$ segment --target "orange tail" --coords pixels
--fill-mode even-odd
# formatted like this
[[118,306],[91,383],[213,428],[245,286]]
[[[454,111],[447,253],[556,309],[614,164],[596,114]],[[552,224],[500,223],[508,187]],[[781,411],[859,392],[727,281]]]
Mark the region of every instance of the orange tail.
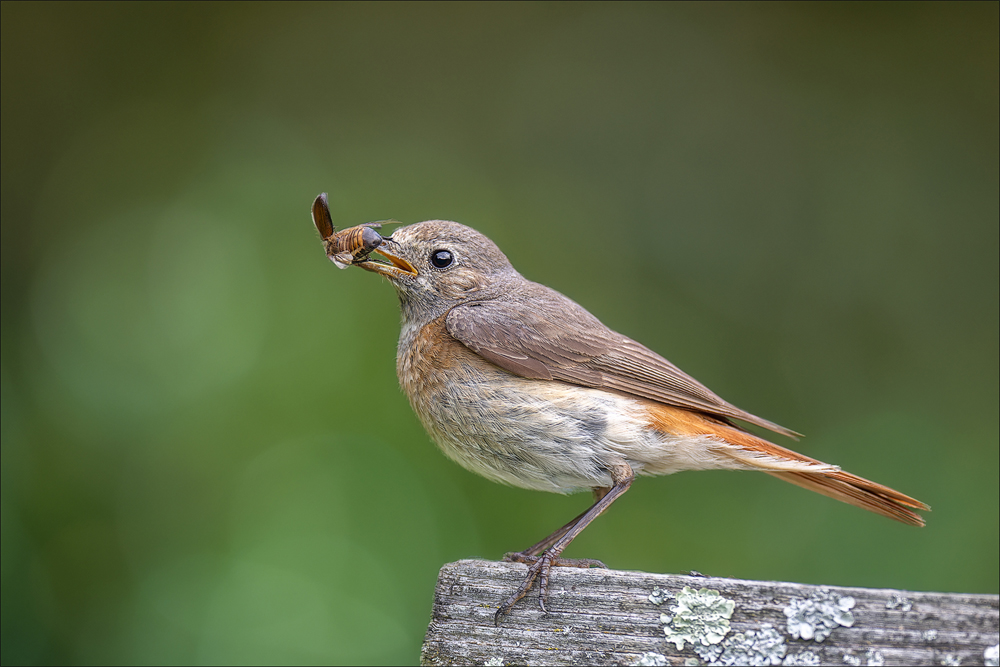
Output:
[[[925,526],[924,518],[912,510],[930,511],[930,506],[888,487],[862,478],[775,444],[735,427],[689,411],[658,404],[650,405],[650,413],[655,427],[676,434],[711,434],[735,447],[722,451],[736,460],[799,486],[913,526]],[[796,463],[805,465],[799,470],[792,469]]]
[[769,472],[774,476],[802,487],[907,524],[921,527],[925,525],[925,520],[912,509],[929,511],[930,507],[919,501],[892,489],[846,472],[839,471],[827,473],[789,472]]

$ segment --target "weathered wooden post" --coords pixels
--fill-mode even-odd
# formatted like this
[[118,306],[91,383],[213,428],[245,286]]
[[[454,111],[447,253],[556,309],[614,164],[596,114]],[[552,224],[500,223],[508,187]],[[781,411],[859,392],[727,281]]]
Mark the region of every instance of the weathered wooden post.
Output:
[[834,587],[595,569],[558,568],[550,581],[549,615],[543,614],[532,599],[523,600],[497,628],[492,619],[497,606],[524,577],[525,565],[465,559],[442,567],[437,584],[432,616],[420,657],[424,665],[905,665],[998,665],[998,596]]

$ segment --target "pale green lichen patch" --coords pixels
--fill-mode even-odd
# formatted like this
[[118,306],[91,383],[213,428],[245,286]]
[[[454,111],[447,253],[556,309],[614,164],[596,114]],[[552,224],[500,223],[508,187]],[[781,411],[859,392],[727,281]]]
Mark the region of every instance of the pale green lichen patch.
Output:
[[855,599],[849,596],[840,597],[826,588],[821,588],[807,599],[793,598],[783,611],[787,619],[787,630],[793,637],[821,642],[829,636],[837,626],[850,627],[854,625],[854,617],[850,610],[855,606]]
[[988,667],[996,667],[1000,666],[1000,644],[985,648],[984,653],[984,664]]
[[673,615],[661,614],[661,622],[665,624],[664,632],[668,641],[674,643],[678,650],[682,650],[687,641],[696,647],[719,644],[730,630],[729,620],[735,609],[735,602],[721,596],[718,591],[703,588],[697,591],[689,587],[684,587],[676,597],[677,604],[669,608]]
[[660,605],[669,599],[674,598],[671,594],[662,588],[656,587],[653,591],[647,598],[649,602],[655,605]]
[[887,609],[891,610],[895,609],[899,609],[904,612],[907,612],[911,610],[913,605],[912,601],[904,596],[893,594],[892,595],[885,605]]
[[868,649],[865,654],[864,659],[851,653],[844,654],[842,658],[844,664],[854,667],[881,667],[886,663],[882,653],[874,649]]
[[734,665],[766,666],[773,665],[781,665],[787,650],[784,639],[778,631],[770,624],[763,624],[760,630],[749,630],[728,636],[721,643],[709,646],[695,645],[694,649],[700,657],[711,665],[729,666]]
[[868,649],[866,652],[866,662],[869,667],[882,667],[885,663],[885,659],[883,655],[880,651],[873,649]]
[[661,654],[653,652],[648,652],[641,655],[639,659],[633,664],[637,667],[663,667],[669,664],[668,660]]
[[819,656],[815,653],[810,651],[804,651],[796,654],[790,654],[785,657],[782,663],[783,666],[794,666],[817,667],[821,664]]

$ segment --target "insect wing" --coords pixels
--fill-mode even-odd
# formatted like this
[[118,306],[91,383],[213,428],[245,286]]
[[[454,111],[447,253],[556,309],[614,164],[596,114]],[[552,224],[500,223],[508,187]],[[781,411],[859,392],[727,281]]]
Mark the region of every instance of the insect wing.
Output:
[[332,222],[332,218],[328,206],[327,193],[322,193],[317,196],[312,205],[312,217],[315,225],[322,238],[326,239],[334,234],[335,228]]

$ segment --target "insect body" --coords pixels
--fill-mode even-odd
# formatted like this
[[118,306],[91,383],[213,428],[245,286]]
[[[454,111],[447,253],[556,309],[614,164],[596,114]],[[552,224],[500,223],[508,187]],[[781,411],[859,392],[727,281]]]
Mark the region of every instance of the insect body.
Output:
[[382,227],[380,223],[364,223],[364,224],[343,230],[323,239],[324,245],[328,256],[339,268],[344,269],[356,262],[365,260],[382,242],[384,238],[374,229]]
[[381,223],[376,222],[366,223],[337,232],[332,223],[326,193],[321,193],[315,200],[312,206],[313,221],[323,240],[324,247],[328,256],[338,268],[344,269],[356,262],[362,261],[383,242],[383,238],[375,229],[381,228]]

